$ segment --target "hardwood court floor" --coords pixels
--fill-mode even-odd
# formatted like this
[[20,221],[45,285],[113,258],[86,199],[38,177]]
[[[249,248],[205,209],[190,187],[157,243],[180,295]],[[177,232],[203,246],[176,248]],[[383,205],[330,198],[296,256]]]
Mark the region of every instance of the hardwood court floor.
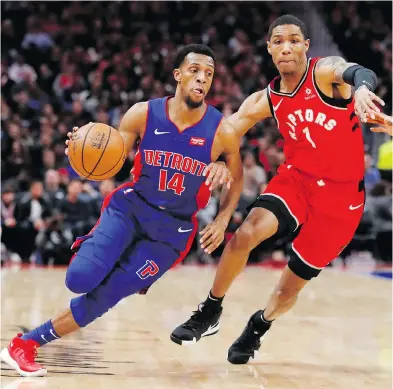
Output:
[[[266,339],[256,360],[246,365],[231,365],[226,360],[227,349],[242,330],[250,314],[262,306],[281,273],[257,267],[250,267],[240,276],[226,297],[220,332],[214,336],[203,339],[192,347],[181,347],[171,342],[168,336],[174,327],[185,320],[207,294],[214,276],[214,268],[181,266],[165,275],[145,296],[131,296],[94,323],[80,332],[42,348],[39,359],[49,370],[46,378],[22,379],[2,363],[1,389],[34,389],[38,388],[61,389],[238,389],[382,389],[391,388],[392,339],[391,292],[392,282],[387,280],[349,274],[327,269],[304,290],[295,308],[275,323]],[[22,329],[30,329],[47,320],[67,306],[71,294],[64,286],[65,269],[34,269],[15,272],[8,269],[2,272],[1,347],[5,347],[9,339]]]

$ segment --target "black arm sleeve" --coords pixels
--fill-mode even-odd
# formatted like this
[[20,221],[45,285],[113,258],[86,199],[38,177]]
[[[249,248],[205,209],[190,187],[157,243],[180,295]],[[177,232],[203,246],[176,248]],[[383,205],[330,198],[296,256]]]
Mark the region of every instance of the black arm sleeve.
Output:
[[353,85],[357,90],[360,86],[365,85],[372,93],[376,89],[377,85],[377,77],[375,73],[369,69],[363,67],[359,65],[353,65],[345,70],[343,74],[343,80],[348,84]]

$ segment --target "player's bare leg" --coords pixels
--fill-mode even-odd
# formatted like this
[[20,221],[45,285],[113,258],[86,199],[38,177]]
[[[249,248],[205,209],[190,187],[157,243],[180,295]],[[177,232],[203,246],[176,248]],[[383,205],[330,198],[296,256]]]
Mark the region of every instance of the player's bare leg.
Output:
[[56,333],[61,337],[76,331],[81,328],[80,327],[76,322],[70,309],[68,309],[62,313],[54,319],[52,319],[52,324],[54,328]]
[[295,274],[286,266],[282,274],[278,283],[270,296],[265,309],[264,308],[263,315],[264,319],[268,321],[272,321],[288,311],[295,305],[299,293],[308,282],[308,281],[301,278]]
[[291,269],[287,266],[284,270],[279,281],[270,296],[265,309],[255,312],[250,318],[245,328],[240,336],[232,345],[228,351],[228,361],[234,364],[244,364],[248,362],[250,358],[254,358],[255,354],[259,349],[262,341],[267,332],[270,328],[274,320],[288,311],[295,305],[299,293],[308,282],[294,274]]
[[258,244],[272,236],[277,231],[279,223],[275,215],[270,211],[264,208],[253,208],[245,221],[237,231],[232,239],[227,245],[220,260],[212,289],[204,303],[199,305],[198,310],[194,312],[190,319],[175,329],[171,335],[171,340],[176,343],[181,345],[185,345],[199,341],[202,337],[212,335],[218,332],[219,328],[219,321],[222,310],[222,303],[224,296],[237,276],[245,267],[250,253]]
[[237,275],[241,273],[246,265],[251,251],[260,243],[275,234],[278,228],[278,221],[275,215],[267,209],[261,208],[254,208],[240,228],[236,232],[225,248],[222,256],[220,260],[211,292],[212,295],[221,298],[226,294]]

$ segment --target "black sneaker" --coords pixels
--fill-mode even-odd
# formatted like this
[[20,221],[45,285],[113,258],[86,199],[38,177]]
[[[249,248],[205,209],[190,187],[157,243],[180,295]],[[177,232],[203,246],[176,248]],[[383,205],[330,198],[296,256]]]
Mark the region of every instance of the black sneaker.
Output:
[[201,337],[210,336],[216,334],[219,329],[219,320],[222,313],[222,306],[218,312],[213,312],[207,308],[204,304],[199,304],[197,311],[194,311],[190,319],[175,329],[172,333],[170,337],[172,341],[180,345],[187,345],[195,343],[201,339]]
[[[271,323],[264,323],[261,319],[257,329],[255,322],[261,317],[262,309],[253,314],[249,320],[245,328],[240,336],[231,346],[228,351],[228,356],[227,360],[233,364],[246,364],[250,358],[255,358],[256,354],[260,347],[262,339],[271,325]],[[262,331],[261,328],[265,327]]]

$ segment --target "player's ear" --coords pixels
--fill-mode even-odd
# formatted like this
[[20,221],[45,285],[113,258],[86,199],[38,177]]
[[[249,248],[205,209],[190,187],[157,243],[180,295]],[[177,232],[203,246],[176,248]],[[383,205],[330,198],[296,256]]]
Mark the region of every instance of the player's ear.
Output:
[[176,81],[177,82],[181,82],[181,74],[180,69],[174,69],[173,72],[174,77]]
[[309,49],[310,43],[310,39],[306,39],[305,42],[305,51],[307,52]]
[[269,54],[271,55],[271,52],[270,41],[265,42],[267,43],[267,49]]

